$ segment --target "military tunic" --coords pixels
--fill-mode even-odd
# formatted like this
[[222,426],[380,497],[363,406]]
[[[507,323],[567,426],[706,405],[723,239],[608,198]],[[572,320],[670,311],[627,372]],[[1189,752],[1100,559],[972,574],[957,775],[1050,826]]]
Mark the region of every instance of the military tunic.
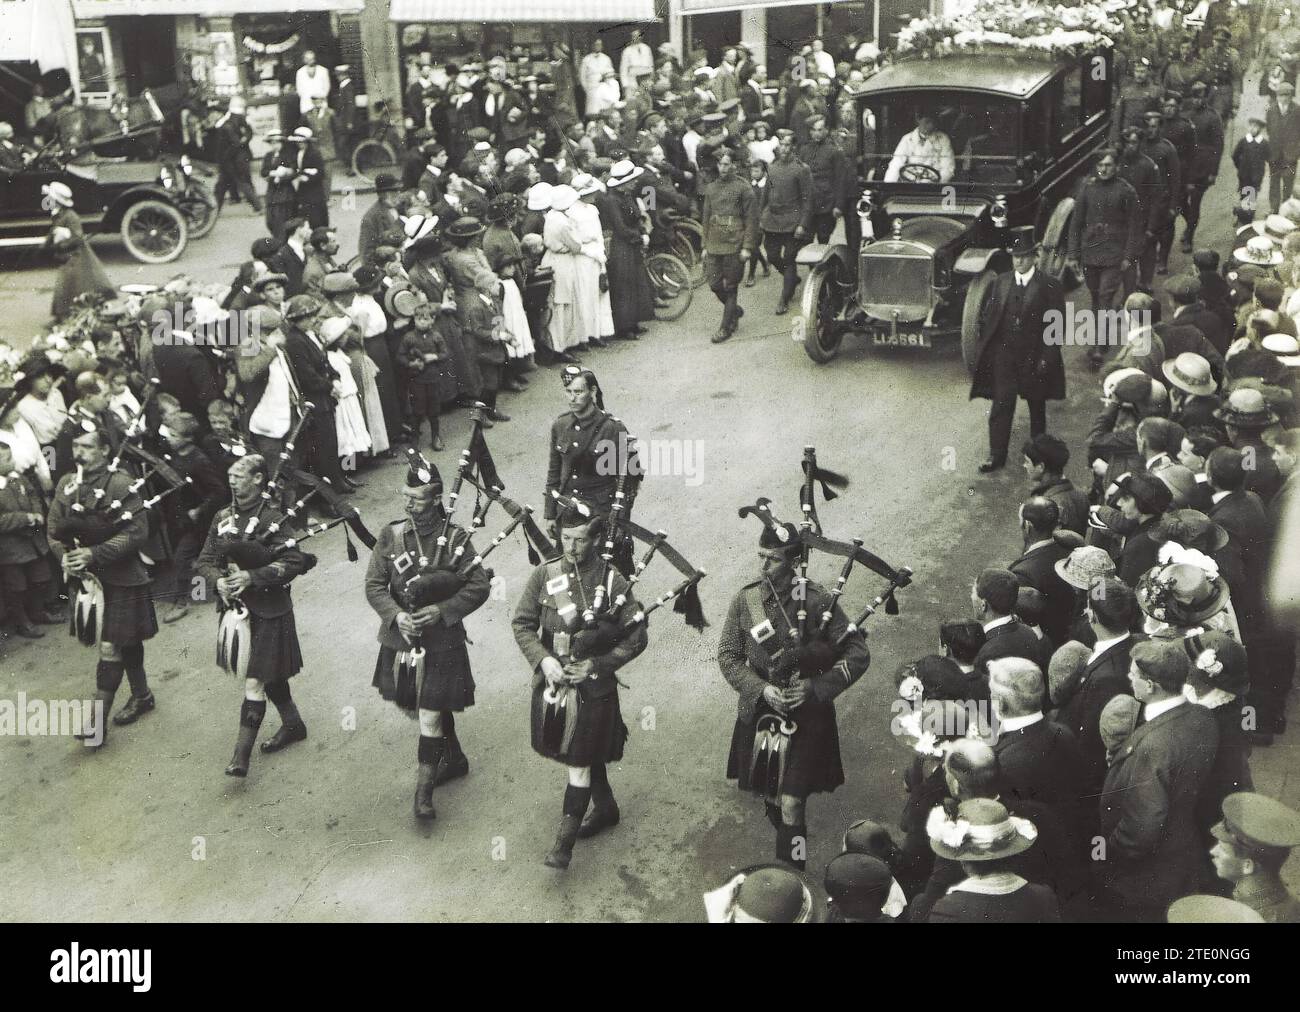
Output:
[[[791,679],[782,669],[781,651],[788,650],[797,626],[798,603],[793,599],[795,584],[792,579],[776,596],[771,582],[760,581],[747,585],[732,601],[720,638],[718,659],[724,677],[738,694],[738,711],[727,763],[727,778],[737,780],[739,789],[749,790],[750,763],[758,718],[774,713],[762,696],[769,683],[784,689]],[[791,739],[782,792],[800,798],[816,792],[831,792],[844,781],[834,703],[836,697],[861,677],[871,663],[865,637],[860,631],[850,636],[833,667],[812,679],[813,695],[789,716],[798,726]],[[811,581],[807,587],[808,630],[814,629],[830,600],[830,593]],[[827,636],[834,643],[845,631],[849,622],[837,604],[828,623]]]
[[[85,471],[80,482],[76,474],[67,475],[59,485],[50,508],[46,526],[50,548],[59,559],[78,546],[71,535],[59,536],[64,524],[79,512],[87,514],[98,512],[107,519],[117,520],[123,509],[135,511],[130,523],[102,543],[89,547],[93,557],[86,571],[98,579],[103,589],[104,604],[101,637],[103,641],[120,646],[134,645],[152,638],[158,630],[150,589],[149,575],[138,553],[148,540],[148,517],[140,508],[141,497],[129,491],[134,479],[121,471],[110,474],[104,467],[91,471]],[[108,506],[115,501],[123,505],[110,511]]]
[[1256,875],[1242,882],[1234,890],[1232,898],[1258,912],[1267,923],[1300,923],[1300,901],[1291,895],[1279,879],[1268,875]]
[[[595,555],[577,568],[563,557],[535,568],[529,578],[511,623],[516,641],[532,670],[531,728],[533,749],[540,755],[575,767],[621,761],[627,730],[620,713],[617,671],[644,651],[649,639],[644,621],[609,652],[591,658],[594,675],[576,685],[579,708],[576,727],[566,752],[546,747],[542,735],[546,685],[540,664],[548,657],[567,662],[572,638],[582,627],[582,614],[600,583],[603,564]],[[610,569],[606,608],[630,586],[617,570]],[[629,592],[627,600],[614,616],[618,625],[625,626],[640,607]]]
[[563,413],[551,425],[548,466],[544,497],[544,519],[553,520],[559,509],[551,492],[575,497],[598,513],[609,513],[620,473],[626,473],[630,478],[625,484],[626,503],[622,516],[626,520],[640,480],[640,466],[633,442],[624,424],[607,411],[597,409],[586,418],[579,418],[572,412]]
[[[431,568],[443,522],[438,520],[429,532],[417,532],[409,518],[391,523],[382,530],[370,558],[365,579],[366,599],[382,620],[377,639],[381,645],[372,683],[386,701],[398,702],[393,668],[397,653],[413,648],[400,631],[395,620],[400,613],[413,611],[405,590],[409,580]],[[425,652],[425,675],[418,689],[418,709],[458,712],[473,705],[475,687],[469,661],[463,619],[480,607],[490,595],[490,577],[482,566],[476,566],[453,597],[439,603],[441,618],[421,630],[419,644]],[[459,569],[478,555],[465,530],[451,524],[444,561],[449,561],[456,548],[464,544]]]
[[[297,548],[287,550],[269,564],[248,570],[252,583],[239,599],[249,613],[250,636],[247,677],[270,683],[286,681],[302,669],[302,661],[290,591],[290,582],[309,568],[309,559]],[[212,519],[195,567],[217,599],[218,625],[229,605],[216,594],[216,582],[237,567],[226,558],[223,541],[247,536],[278,551],[294,534],[282,514],[270,506],[243,510],[233,504],[220,509]],[[280,525],[272,534],[270,528]]]

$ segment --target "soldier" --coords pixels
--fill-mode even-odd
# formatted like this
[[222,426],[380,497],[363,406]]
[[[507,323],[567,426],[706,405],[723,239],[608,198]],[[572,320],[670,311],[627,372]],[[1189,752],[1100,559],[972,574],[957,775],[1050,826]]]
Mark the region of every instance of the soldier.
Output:
[[775,313],[780,316],[785,314],[798,286],[799,277],[796,262],[797,252],[806,240],[812,221],[813,180],[808,166],[794,156],[794,131],[782,129],[777,131],[777,156],[768,169],[768,177],[760,214],[760,225],[768,258],[774,267],[783,273],[782,291]]
[[1139,288],[1149,292],[1152,287],[1154,274],[1166,275],[1168,271],[1168,259],[1174,236],[1175,224],[1182,198],[1181,180],[1182,168],[1179,155],[1173,144],[1162,135],[1163,117],[1159,109],[1145,113],[1145,132],[1139,149],[1156,164],[1162,184],[1155,197],[1157,229],[1154,236],[1147,244],[1140,263]]
[[1280,872],[1293,847],[1300,846],[1300,814],[1277,801],[1258,794],[1242,792],[1227,796],[1222,803],[1223,820],[1211,830],[1218,841],[1210,853],[1219,878],[1233,884],[1232,897],[1258,912],[1267,923],[1300,923],[1300,902],[1288,892],[1281,880]]
[[734,158],[729,150],[721,149],[717,157],[718,178],[705,188],[702,220],[704,251],[704,272],[706,282],[724,307],[721,325],[710,341],[716,344],[726,341],[734,332],[743,313],[737,302],[738,289],[745,264],[751,255],[758,238],[758,214],[753,190],[748,182],[737,177]]
[[1206,191],[1215,181],[1224,146],[1224,125],[1218,114],[1208,104],[1208,88],[1203,81],[1198,81],[1191,87],[1192,109],[1188,118],[1194,129],[1194,155],[1186,170],[1184,180],[1186,202],[1183,211],[1186,224],[1182,245],[1183,253],[1193,252],[1195,230],[1199,222],[1201,202]]
[[[286,527],[270,535],[269,526],[284,523],[284,516],[271,505],[263,505],[262,492],[268,478],[267,460],[257,453],[239,458],[227,471],[233,501],[213,516],[195,567],[208,586],[217,592],[221,616],[238,607],[248,612],[249,636],[243,647],[248,654],[238,736],[231,762],[225,769],[225,775],[242,778],[248,775],[251,754],[270,697],[280,714],[283,726],[262,747],[263,753],[273,753],[306,738],[306,728],[290,692],[288,681],[301,670],[302,662],[289,587],[291,581],[309,568],[307,558],[296,549],[281,550],[293,532]],[[276,557],[258,566],[244,556],[236,563],[229,556],[240,552],[249,540],[258,542]]]
[[[418,771],[413,808],[416,819],[433,820],[436,816],[431,793],[437,785],[469,773],[469,763],[456,734],[454,714],[473,705],[475,687],[467,651],[463,619],[481,606],[490,594],[490,578],[480,565],[463,581],[439,567],[439,554],[449,555],[452,543],[466,546],[462,557],[473,560],[477,554],[466,531],[449,523],[442,501],[443,484],[436,467],[409,468],[399,493],[404,497],[406,518],[387,525],[380,534],[368,564],[365,582],[367,601],[382,620],[378,638],[381,645],[372,684],[384,698],[419,720]],[[442,536],[448,537],[447,550],[437,548]]]
[[[620,813],[608,780],[607,764],[622,760],[627,731],[620,712],[617,671],[645,650],[648,640],[644,622],[622,632],[640,607],[630,593],[630,584],[617,571],[606,571],[598,551],[607,520],[602,515],[566,508],[557,519],[563,555],[536,568],[527,581],[512,621],[515,638],[532,671],[531,735],[534,752],[565,765],[568,775],[557,839],[544,863],[551,868],[567,869],[577,837],[589,838],[619,823]],[[606,579],[611,602],[623,597],[623,604],[607,616],[619,635],[587,646],[582,626],[582,612]],[[563,728],[556,741],[550,724],[561,701]],[[591,815],[584,819],[589,803],[595,801]]]
[[[1070,218],[1070,256],[1079,264],[1090,294],[1092,312],[1118,309],[1132,287],[1132,273],[1142,249],[1145,224],[1139,212],[1138,198],[1131,186],[1117,176],[1118,154],[1113,148],[1104,148],[1099,153],[1095,174],[1084,181],[1077,192],[1075,209]],[[1104,346],[1099,342],[1088,349],[1088,361],[1093,368],[1099,368],[1104,356]]]
[[1214,42],[1204,60],[1207,79],[1213,90],[1212,99],[1214,108],[1226,125],[1233,117],[1237,98],[1242,88],[1242,71],[1240,63],[1231,48],[1231,33],[1225,26],[1214,31]]
[[[773,715],[794,725],[779,787],[779,804],[766,802],[767,816],[776,830],[776,859],[804,868],[807,851],[806,803],[811,793],[831,792],[844,783],[834,699],[859,679],[871,662],[863,632],[850,634],[831,665],[806,663],[819,641],[800,648],[789,643],[797,634],[794,618],[800,608],[815,616],[829,608],[828,639],[833,644],[847,631],[848,621],[831,596],[815,582],[806,584],[806,600],[796,600],[798,584],[795,569],[801,548],[798,528],[791,524],[774,522],[771,527],[765,524],[758,543],[762,578],[745,586],[732,600],[720,638],[718,658],[723,676],[738,694],[738,711],[727,764],[727,775],[743,790],[751,790],[751,761],[760,720]],[[799,667],[809,670],[824,667],[828,669],[802,678]]]
[[[1122,143],[1117,171],[1119,176],[1133,188],[1137,196],[1142,222],[1143,237],[1138,262],[1139,269],[1147,261],[1154,263],[1153,247],[1158,242],[1157,235],[1163,225],[1161,207],[1164,190],[1164,181],[1155,162],[1141,151],[1142,131],[1135,125],[1122,130]],[[1150,281],[1144,289],[1139,276],[1138,289],[1151,293]]]
[[1142,56],[1133,63],[1133,80],[1124,84],[1113,118],[1112,140],[1117,142],[1125,128],[1143,125],[1146,114],[1153,110],[1158,111],[1164,91],[1160,83],[1152,79],[1152,68],[1150,59]]
[[[104,542],[82,548],[75,532],[74,514],[93,513],[119,499],[123,504],[140,501],[130,490],[132,480],[123,470],[107,471],[109,442],[102,428],[90,428],[73,439],[73,456],[79,470],[63,478],[50,509],[46,527],[51,550],[60,558],[65,575],[90,577],[102,587],[101,613],[96,676],[96,700],[103,708],[79,736],[93,748],[101,748],[106,740],[106,719],[125,671],[132,697],[113,720],[118,725],[130,724],[155,708],[155,698],[149,687],[144,665],[144,642],[155,635],[158,628],[149,585],[149,577],[138,551],[148,540],[148,518],[138,509],[128,525]],[[106,511],[105,518],[117,519]]]
[[809,120],[810,135],[808,143],[799,150],[799,159],[808,166],[813,182],[812,214],[810,230],[818,243],[827,243],[837,223],[846,213],[846,197],[851,167],[843,151],[829,139],[827,121],[823,115]]

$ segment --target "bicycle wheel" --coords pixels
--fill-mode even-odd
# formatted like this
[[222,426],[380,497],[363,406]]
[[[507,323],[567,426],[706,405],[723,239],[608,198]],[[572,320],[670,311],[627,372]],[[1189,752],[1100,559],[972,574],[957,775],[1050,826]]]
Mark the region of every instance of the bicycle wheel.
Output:
[[391,145],[379,140],[369,139],[360,143],[352,154],[352,167],[355,174],[373,178],[382,172],[390,171],[397,166],[397,157]]
[[692,287],[697,289],[704,281],[703,263],[703,244],[702,227],[693,219],[680,219],[675,224],[670,246],[671,252],[684,262],[690,271]]
[[691,303],[693,295],[689,269],[677,256],[669,253],[653,254],[647,261],[646,268],[655,297],[654,318],[663,321],[674,321],[684,315]]

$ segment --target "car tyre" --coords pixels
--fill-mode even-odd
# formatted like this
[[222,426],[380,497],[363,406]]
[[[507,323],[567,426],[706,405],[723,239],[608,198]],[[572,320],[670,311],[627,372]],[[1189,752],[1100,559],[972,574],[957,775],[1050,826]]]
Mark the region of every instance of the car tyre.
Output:
[[189,228],[186,218],[180,210],[171,204],[157,200],[141,200],[131,205],[123,215],[120,232],[123,242],[133,257],[142,263],[163,264],[176,260],[185,249],[189,236]]
[[817,364],[826,364],[836,357],[842,342],[845,328],[839,317],[844,307],[844,294],[841,282],[839,261],[833,260],[812,268],[805,281],[801,298],[801,308],[804,351]]
[[969,372],[973,375],[977,369],[980,344],[981,318],[982,308],[997,278],[997,273],[992,270],[985,270],[968,286],[962,311],[961,334],[962,355]]

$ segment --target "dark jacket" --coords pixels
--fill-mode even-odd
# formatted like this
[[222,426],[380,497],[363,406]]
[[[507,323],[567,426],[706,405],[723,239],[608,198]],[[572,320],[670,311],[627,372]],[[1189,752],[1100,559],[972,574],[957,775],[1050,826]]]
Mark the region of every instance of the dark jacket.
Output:
[[848,183],[849,163],[843,151],[828,137],[820,143],[808,142],[799,149],[798,157],[808,168],[813,183],[812,214],[827,214],[837,208],[846,212],[846,198]]
[[1059,815],[1072,838],[1077,831],[1077,815],[1083,793],[1083,761],[1081,749],[1073,731],[1058,722],[1045,718],[1026,727],[1011,731],[1002,730],[992,748],[998,757],[1002,777],[1003,793],[1015,798],[1045,804]]
[[1145,243],[1145,219],[1142,215],[1138,196],[1130,185],[1118,176],[1105,181],[1090,175],[1079,187],[1073,212],[1070,217],[1069,252],[1085,266],[1118,266],[1124,258],[1136,263]]
[[1141,577],[1150,569],[1157,564],[1160,545],[1147,535],[1159,521],[1158,517],[1143,522],[1127,537],[1120,557],[1117,561],[1119,578],[1131,587],[1136,588]]
[[1262,135],[1256,138],[1242,137],[1235,146],[1231,158],[1237,172],[1238,184],[1242,187],[1250,187],[1258,191],[1262,183],[1270,156],[1271,148],[1267,137]]
[[1171,318],[1171,324],[1196,327],[1218,355],[1206,357],[1204,348],[1187,348],[1179,346],[1179,342],[1169,333],[1161,334],[1165,344],[1166,359],[1173,358],[1185,351],[1193,351],[1208,358],[1217,379],[1222,377],[1223,359],[1231,342],[1231,331],[1222,318],[1203,302],[1199,301],[1185,307],[1179,307]]
[[[138,552],[147,543],[149,516],[143,511],[137,511],[128,525],[101,544],[89,546],[92,556],[88,570],[104,584],[119,587],[133,587],[149,584],[150,578]],[[85,509],[91,509],[95,501],[93,490],[100,487],[105,490],[104,502],[122,499],[123,503],[140,500],[130,490],[133,479],[122,470],[110,475],[104,470],[85,473],[83,485],[76,487],[76,474],[66,476],[59,484],[50,508],[46,527],[47,531],[56,532],[67,518],[73,514],[72,504],[78,501]],[[52,551],[60,561],[66,552],[77,546],[69,540],[66,544],[51,534],[47,541]]]
[[[1050,320],[1063,320],[1066,311],[1061,283],[1038,267],[1021,296],[1013,271],[999,274],[980,312],[980,335],[975,357],[977,363],[969,395],[971,399],[980,398],[992,399],[1007,385],[1012,384],[1020,397],[1059,400],[1065,398],[1065,372],[1059,344],[1048,344]],[[1012,309],[1019,294],[1020,300],[1019,325]]]
[[[43,500],[26,475],[12,474],[7,477],[0,477],[0,565],[19,565],[49,554],[50,550],[45,535],[45,510]],[[38,524],[31,523],[30,514],[40,517]]]
[[1041,622],[1043,630],[1056,646],[1063,643],[1075,609],[1075,590],[1060,577],[1055,568],[1055,563],[1068,557],[1070,549],[1053,539],[1049,544],[1040,545],[1025,553],[1009,567],[1023,586],[1033,587],[1040,591],[1046,599],[1046,606]]
[[788,160],[777,159],[768,166],[768,175],[761,202],[759,225],[766,232],[782,233],[791,232],[801,226],[806,230],[810,229],[813,210],[813,178],[807,165],[793,156]]
[[304,279],[308,253],[302,257],[286,242],[274,256],[271,261],[271,267],[275,272],[285,275],[288,279],[285,286],[287,298],[304,292]]
[[987,631],[986,641],[975,657],[975,668],[987,678],[987,664],[991,660],[1007,657],[1021,657],[1037,663],[1041,654],[1041,647],[1039,639],[1029,627],[1014,617],[1009,622],[1005,622]]
[[1063,477],[1059,479],[1054,479],[1034,487],[1030,492],[1030,496],[1043,496],[1054,501],[1059,508],[1059,527],[1085,535],[1089,509],[1087,494],[1076,488],[1070,480]]
[[960,883],[934,904],[927,923],[1003,924],[1008,923],[1059,923],[1061,919],[1058,901],[1050,889],[1042,884],[1027,883],[1015,891],[1005,895],[986,895],[965,891]]
[[1132,695],[1128,677],[1131,650],[1136,639],[1130,636],[1108,648],[1086,666],[1073,692],[1058,705],[1055,720],[1073,732],[1079,749],[1082,764],[1080,776],[1080,796],[1094,799],[1100,792],[1107,769],[1105,748],[1100,735],[1100,715],[1106,704],[1116,695]]
[[[216,597],[216,580],[227,575],[229,563],[223,550],[223,539],[243,536],[252,517],[257,514],[259,520],[252,536],[272,548],[281,548],[294,532],[287,526],[273,534],[267,533],[271,525],[284,522],[284,517],[272,506],[262,506],[260,510],[242,511],[232,503],[219,510],[211,519],[204,544],[195,565],[196,571],[207,581],[211,594]],[[252,583],[240,598],[251,615],[261,618],[279,618],[293,610],[289,585],[294,578],[306,571],[308,559],[295,548],[286,550],[269,564],[248,570]]]
[[1268,103],[1265,119],[1266,129],[1269,140],[1269,150],[1270,160],[1277,165],[1294,165],[1300,158],[1300,105],[1291,101],[1285,116],[1281,112],[1275,98]]
[[163,343],[152,349],[161,391],[171,394],[178,400],[183,410],[195,416],[202,427],[206,427],[207,405],[221,396],[221,388],[215,363],[211,356],[200,347],[181,343]]
[[1094,870],[1110,901],[1139,920],[1160,920],[1171,901],[1197,891],[1203,851],[1195,819],[1195,806],[1213,765],[1219,732],[1213,714],[1201,707],[1184,702],[1138,726],[1107,773],[1100,804],[1101,830],[1106,839],[1106,860],[1095,863]]
[[334,410],[333,385],[338,378],[325,353],[304,331],[291,324],[285,328],[285,350],[301,395],[307,400],[312,402],[316,410]]

